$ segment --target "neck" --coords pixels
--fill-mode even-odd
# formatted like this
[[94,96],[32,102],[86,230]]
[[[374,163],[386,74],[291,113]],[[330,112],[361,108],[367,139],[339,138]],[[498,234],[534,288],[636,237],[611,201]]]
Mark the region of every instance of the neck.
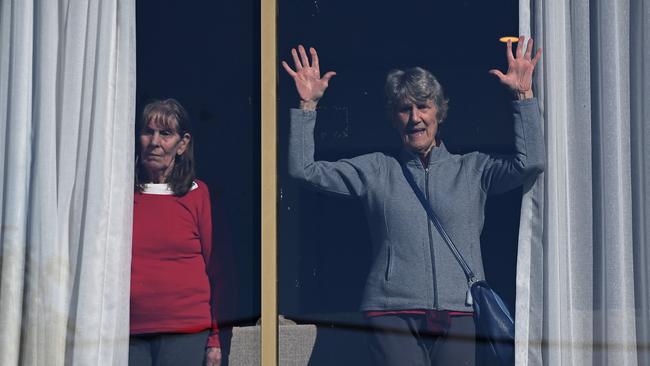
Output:
[[171,173],[172,167],[169,167],[168,169],[157,171],[147,171],[148,179],[149,183],[167,183],[167,179]]
[[148,178],[149,183],[166,183],[166,176],[165,176],[161,174],[149,174],[149,180]]
[[422,163],[425,167],[428,165],[429,157],[431,152],[434,147],[438,146],[436,138],[432,143],[426,150],[417,152]]

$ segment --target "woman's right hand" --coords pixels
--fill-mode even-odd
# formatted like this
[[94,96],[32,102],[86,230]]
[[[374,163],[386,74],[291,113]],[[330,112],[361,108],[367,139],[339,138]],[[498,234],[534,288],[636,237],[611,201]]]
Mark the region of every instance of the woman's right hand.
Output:
[[325,73],[321,78],[320,73],[318,54],[314,48],[310,48],[311,59],[312,61],[310,66],[309,59],[303,46],[299,44],[298,49],[292,48],[291,52],[295,67],[295,71],[283,60],[282,65],[287,72],[294,80],[298,94],[301,100],[300,107],[303,109],[315,110],[317,104],[319,100],[323,95],[328,86],[329,81],[336,73],[332,71]]

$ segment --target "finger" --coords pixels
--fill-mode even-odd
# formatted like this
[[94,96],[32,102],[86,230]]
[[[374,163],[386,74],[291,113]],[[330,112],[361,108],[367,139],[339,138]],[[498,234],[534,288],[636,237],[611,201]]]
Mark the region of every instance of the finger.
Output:
[[322,79],[325,83],[325,85],[328,85],[331,78],[336,75],[336,72],[332,71],[330,71],[323,75]]
[[516,54],[516,58],[521,58],[523,55],[523,45],[525,38],[523,35],[519,37],[519,40],[517,45]]
[[538,48],[538,49],[535,56],[532,61],[532,64],[534,68],[541,57],[542,53],[542,48]]
[[296,71],[300,71],[302,68],[303,67],[298,56],[297,52],[295,48],[292,48],[291,52],[292,54],[292,56],[296,70]]
[[312,46],[310,49],[310,52],[312,60],[312,66],[318,74],[320,74],[319,63],[319,59],[316,51]]
[[531,59],[532,52],[533,48],[533,39],[531,38],[529,38],[527,44],[525,55],[524,54],[525,59]]
[[289,65],[284,61],[282,61],[282,65],[283,67],[286,71],[291,77],[295,77],[297,75],[295,71],[291,69]]
[[512,52],[512,42],[513,41],[509,40],[507,42],[507,51],[506,49],[507,55],[507,60],[508,64],[512,63],[514,60],[514,58]]
[[303,67],[310,67],[309,59],[308,58],[305,49],[302,45],[299,45],[299,52]]
[[489,73],[498,77],[500,79],[498,80],[502,80],[505,76],[500,70],[495,69],[491,69],[490,71],[489,69]]

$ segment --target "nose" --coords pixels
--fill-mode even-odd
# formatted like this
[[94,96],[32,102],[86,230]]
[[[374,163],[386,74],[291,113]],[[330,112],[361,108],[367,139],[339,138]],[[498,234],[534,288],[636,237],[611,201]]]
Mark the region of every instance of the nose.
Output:
[[160,144],[161,137],[159,133],[157,131],[153,133],[151,140],[151,144],[154,146],[159,146]]
[[418,123],[422,121],[418,108],[414,105],[412,105],[410,109],[410,120],[415,123]]

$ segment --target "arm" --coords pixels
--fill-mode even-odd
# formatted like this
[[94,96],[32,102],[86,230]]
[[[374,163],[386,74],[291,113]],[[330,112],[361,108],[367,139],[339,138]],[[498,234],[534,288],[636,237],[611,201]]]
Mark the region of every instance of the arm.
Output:
[[315,49],[310,48],[311,58],[311,64],[304,48],[300,45],[297,50],[292,48],[292,55],[296,70],[291,69],[286,62],[282,62],[283,67],[294,80],[300,99],[300,108],[291,110],[290,116],[291,120],[289,146],[289,175],[307,183],[320,190],[347,196],[359,196],[364,194],[366,182],[369,174],[375,174],[378,166],[375,155],[366,155],[350,159],[346,159],[335,162],[314,161],[314,132],[316,117],[316,106],[324,93],[334,72],[327,72],[321,79],[318,56]]
[[490,194],[506,192],[522,184],[526,180],[543,172],[545,165],[545,149],[540,116],[537,100],[533,98],[520,101],[513,101],[515,144],[515,154],[511,158],[501,159],[486,157],[481,170],[481,187]]
[[364,155],[349,159],[345,159],[334,162],[320,161],[314,161],[315,146],[314,141],[314,132],[316,117],[316,111],[291,109],[291,117],[289,147],[289,161],[288,168],[290,176],[306,183],[319,190],[344,196],[361,196],[365,194],[367,182],[378,177],[379,165],[376,154]]
[[217,311],[215,293],[216,283],[217,279],[215,278],[216,270],[212,256],[214,252],[212,246],[212,219],[210,197],[207,187],[203,182],[199,187],[201,194],[198,213],[198,228],[201,244],[203,257],[210,283],[212,328],[209,334],[206,349],[206,366],[219,366],[221,363],[221,354],[218,325],[217,322]]
[[542,52],[539,48],[532,59],[533,39],[529,39],[525,53],[523,49],[524,36],[520,36],[514,57],[512,51],[512,43],[508,40],[506,52],[508,67],[506,75],[495,69],[489,72],[498,77],[501,82],[513,92],[517,100],[513,103],[514,115],[515,145],[516,151],[514,156],[510,159],[497,159],[487,158],[482,170],[482,188],[490,193],[504,192],[521,184],[531,176],[535,176],[543,172],[545,164],[545,153],[539,106],[533,97],[532,84],[532,77],[535,67],[541,56]]

